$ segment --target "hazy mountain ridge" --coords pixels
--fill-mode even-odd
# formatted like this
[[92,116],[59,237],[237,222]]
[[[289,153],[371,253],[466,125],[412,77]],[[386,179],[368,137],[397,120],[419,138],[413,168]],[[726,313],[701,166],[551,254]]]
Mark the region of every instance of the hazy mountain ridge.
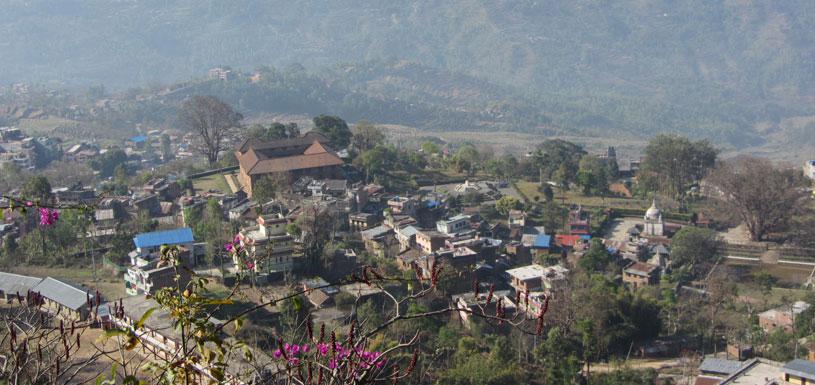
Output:
[[[0,63],[0,82],[33,81],[80,85],[104,83],[116,87],[170,82],[197,76],[217,64],[250,70],[265,63],[280,67],[297,62],[352,91],[380,101],[389,100],[398,105],[430,105],[460,114],[479,115],[463,120],[459,130],[474,124],[494,124],[480,115],[501,116],[501,108],[515,108],[531,118],[517,119],[502,128],[531,132],[544,126],[599,135],[619,134],[648,135],[658,131],[677,131],[743,147],[763,143],[764,124],[776,125],[786,118],[814,115],[815,85],[815,28],[809,21],[815,13],[815,3],[804,1],[761,3],[725,1],[688,4],[669,1],[628,1],[599,5],[589,1],[556,2],[467,0],[407,2],[396,5],[367,1],[234,2],[212,3],[197,1],[159,2],[63,1],[56,5],[47,1],[10,1],[0,18],[0,33],[7,37],[0,44],[5,59]],[[400,114],[379,114],[393,123],[411,123],[417,120]],[[385,62],[376,66],[353,64],[336,67],[336,63],[366,63]]]

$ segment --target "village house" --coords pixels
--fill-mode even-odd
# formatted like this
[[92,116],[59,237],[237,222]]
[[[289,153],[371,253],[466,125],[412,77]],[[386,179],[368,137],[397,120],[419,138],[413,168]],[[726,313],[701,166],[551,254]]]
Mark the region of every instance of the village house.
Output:
[[340,292],[336,286],[329,286],[329,283],[321,277],[314,277],[316,278],[305,279],[301,281],[301,284],[306,296],[315,308],[319,309],[325,307],[333,305],[333,297]]
[[570,235],[588,235],[591,233],[591,229],[590,214],[583,210],[581,206],[580,206],[570,211],[568,220],[569,232]]
[[37,285],[31,288],[31,292],[38,293],[43,297],[44,301],[43,309],[56,316],[68,320],[82,321],[87,319],[90,315],[91,302],[94,300],[95,296],[89,289],[50,277],[46,277],[40,281]]
[[508,225],[512,228],[522,228],[526,226],[526,220],[527,216],[525,212],[521,210],[510,210],[508,216]]
[[393,215],[400,215],[414,216],[418,207],[419,202],[415,199],[411,197],[397,196],[392,198],[387,201],[387,205]]
[[147,194],[154,194],[159,196],[163,201],[172,201],[178,198],[182,192],[179,183],[173,181],[169,181],[165,178],[153,178],[143,185],[142,190]]
[[234,79],[236,76],[234,72],[230,69],[221,67],[216,67],[208,70],[208,75],[209,79],[215,79],[225,81]]
[[[136,265],[136,257],[148,259],[159,253],[162,245],[175,246],[182,250],[187,250],[191,252],[193,249],[194,239],[192,231],[189,227],[138,234],[133,239],[136,249],[131,254],[131,264]],[[185,261],[191,264],[191,261]]]
[[559,265],[545,267],[538,264],[534,264],[512,269],[505,271],[510,280],[510,285],[516,290],[522,292],[531,291],[551,291],[560,289],[565,286],[569,270]]
[[313,180],[308,184],[307,189],[312,197],[330,197],[339,198],[344,196],[348,191],[348,184],[346,179],[324,179],[322,180]]
[[495,314],[497,303],[501,303],[503,309],[507,317],[512,317],[516,309],[516,306],[510,297],[512,293],[508,290],[497,290],[492,292],[492,297],[487,305],[488,292],[479,292],[477,297],[474,292],[470,292],[451,296],[452,300],[463,323],[466,327],[470,328],[470,321],[473,313],[480,313],[483,307],[485,314]]
[[399,244],[396,239],[392,228],[387,226],[382,225],[359,232],[360,235],[368,252],[379,257],[388,257],[395,256],[399,251]]
[[64,154],[64,158],[66,161],[73,162],[83,163],[88,161],[95,157],[99,154],[99,148],[93,145],[83,142],[71,146]]
[[471,216],[469,215],[461,214],[449,218],[449,219],[437,221],[436,226],[436,230],[440,233],[447,235],[453,234],[470,229],[470,224]]
[[659,283],[659,274],[660,268],[657,266],[642,262],[635,262],[623,270],[623,282],[630,285],[634,290],[644,286],[654,285]]
[[351,231],[361,231],[366,230],[375,226],[380,218],[377,215],[369,213],[355,213],[349,215],[349,227]]
[[380,300],[384,295],[384,291],[375,285],[370,285],[360,282],[359,282],[342,285],[338,288],[340,292],[350,294],[355,299],[363,300],[367,299]]
[[581,250],[585,248],[588,243],[591,239],[591,236],[587,235],[575,235],[557,234],[555,237],[555,244],[562,249],[571,250]]
[[432,253],[445,247],[445,242],[448,237],[446,234],[437,231],[429,230],[421,230],[416,233],[416,244],[420,250],[426,253]]
[[809,308],[811,305],[803,301],[796,301],[794,303],[782,306],[759,313],[759,324],[764,330],[764,331],[769,333],[779,328],[783,328],[787,332],[792,332],[793,325],[795,316],[796,316]]
[[552,246],[552,236],[545,234],[537,234],[531,246],[531,252],[534,257],[539,257],[547,255],[550,253]]
[[480,254],[472,249],[467,247],[456,247],[458,248],[437,251],[437,260],[444,261],[445,265],[451,266],[455,269],[462,269],[466,267],[470,267],[475,265],[480,257]]
[[512,259],[516,262],[526,262],[530,261],[531,257],[530,251],[528,247],[524,246],[521,242],[517,241],[513,241],[506,244],[506,253],[509,255],[515,257]]
[[805,162],[804,168],[804,172],[806,176],[810,179],[815,180],[815,160],[809,160]]
[[416,236],[419,231],[417,228],[411,225],[410,225],[399,228],[400,227],[394,228],[395,236],[400,245],[400,252],[403,252],[412,248],[416,246]]
[[21,275],[3,272],[0,272],[0,294],[5,302],[10,303],[10,302],[19,298],[26,298],[28,292],[38,285],[42,280],[42,278]]
[[96,191],[91,188],[86,188],[79,183],[70,187],[52,188],[52,194],[60,204],[89,204],[94,202],[97,197]]
[[315,179],[329,179],[341,177],[342,173],[341,166],[345,163],[336,154],[327,147],[327,140],[321,134],[309,132],[298,138],[262,142],[250,139],[243,142],[235,153],[239,166],[238,179],[247,195],[251,198],[254,185],[262,177],[277,174],[288,174],[289,180],[296,180],[304,176],[308,176]]
[[[287,233],[288,219],[279,214],[258,215],[257,225],[242,229],[238,235],[242,246],[247,249],[254,258],[253,265],[254,272],[265,276],[266,280],[275,279],[280,279],[285,272],[291,272],[299,267],[302,260],[295,252],[295,244],[294,237]],[[243,266],[242,260],[234,260],[236,266]]]
[[[125,292],[130,296],[147,294],[153,295],[159,290],[166,287],[174,286],[178,282],[183,288],[189,282],[190,278],[189,271],[185,268],[180,268],[177,270],[171,265],[159,266],[160,260],[157,259],[147,260],[136,258],[136,265],[131,265],[124,274],[125,288]],[[177,274],[181,278],[177,281],[175,280]]]
[[159,216],[162,214],[160,201],[158,196],[154,194],[146,194],[136,198],[132,201],[132,205],[136,212],[145,212],[152,217]]
[[810,384],[815,384],[815,362],[801,359],[795,359],[788,362],[782,368],[784,381],[794,384],[799,384],[803,385]]

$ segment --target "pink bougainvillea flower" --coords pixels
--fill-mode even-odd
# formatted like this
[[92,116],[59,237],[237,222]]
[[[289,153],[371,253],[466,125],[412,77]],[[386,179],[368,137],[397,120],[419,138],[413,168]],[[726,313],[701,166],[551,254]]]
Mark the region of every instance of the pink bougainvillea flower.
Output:
[[40,226],[52,226],[57,222],[59,218],[59,214],[56,210],[52,210],[48,208],[39,208],[40,220]]
[[25,205],[28,207],[31,207],[35,204],[31,201],[26,201]]
[[226,243],[224,246],[227,252],[232,252],[233,248],[233,247],[232,243]]
[[276,349],[273,354],[274,358],[279,359],[281,357],[282,353],[280,349]]
[[320,355],[325,356],[328,354],[329,348],[328,344],[322,343],[321,343],[317,345],[317,348]]

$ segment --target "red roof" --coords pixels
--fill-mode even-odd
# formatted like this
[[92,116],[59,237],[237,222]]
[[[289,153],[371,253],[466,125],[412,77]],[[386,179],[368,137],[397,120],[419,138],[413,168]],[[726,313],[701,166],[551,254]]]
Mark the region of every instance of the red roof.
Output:
[[562,235],[556,235],[556,243],[563,247],[573,247],[577,244],[581,242],[581,238],[580,235],[566,235],[560,234]]
[[243,170],[249,175],[265,174],[277,172],[286,172],[296,170],[332,166],[338,166],[344,163],[336,154],[328,150],[320,142],[315,140],[312,144],[303,150],[300,154],[296,154],[277,157],[268,157],[264,151],[256,151],[251,145],[246,152],[242,153],[239,150],[236,155]]

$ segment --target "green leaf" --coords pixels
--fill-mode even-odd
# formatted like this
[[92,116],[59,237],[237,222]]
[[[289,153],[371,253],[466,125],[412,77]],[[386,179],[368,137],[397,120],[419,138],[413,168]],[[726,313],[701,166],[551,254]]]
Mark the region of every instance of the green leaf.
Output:
[[142,316],[136,324],[135,327],[137,329],[141,329],[144,325],[144,324],[149,317],[156,309],[155,307],[148,309]]
[[253,355],[251,349],[245,344],[241,345],[241,347],[242,349],[246,360],[251,362],[253,359]]
[[235,331],[236,333],[242,328],[244,320],[243,317],[239,317],[235,319]]
[[210,369],[210,375],[214,378],[219,381],[223,381],[225,377],[223,372],[221,368],[215,367],[214,367]]
[[106,338],[110,338],[118,336],[123,336],[128,334],[127,331],[120,329],[111,329],[104,332],[103,337]]

